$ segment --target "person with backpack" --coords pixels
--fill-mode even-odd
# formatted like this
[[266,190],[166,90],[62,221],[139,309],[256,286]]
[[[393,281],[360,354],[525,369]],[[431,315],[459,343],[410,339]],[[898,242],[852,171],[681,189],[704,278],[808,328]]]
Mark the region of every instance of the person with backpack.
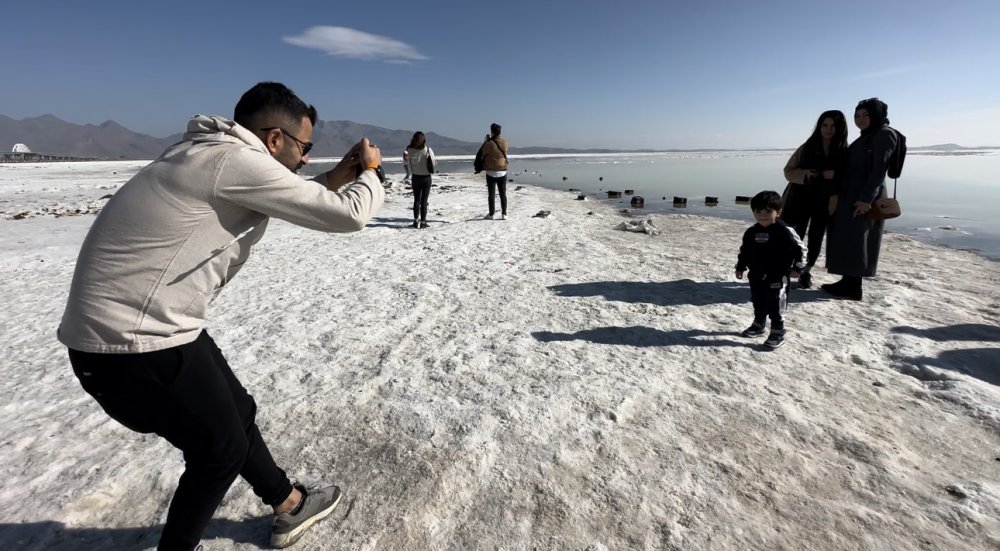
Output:
[[862,301],[862,278],[875,276],[880,253],[884,221],[867,216],[872,207],[872,202],[885,195],[885,178],[898,146],[902,143],[900,135],[889,126],[887,104],[875,97],[859,101],[853,119],[862,134],[849,146],[847,173],[838,190],[839,198],[831,219],[827,245],[827,271],[832,274],[841,275],[842,279],[834,283],[821,285],[821,289],[838,298]]
[[501,207],[501,220],[507,220],[507,201],[506,190],[508,162],[507,154],[508,144],[506,140],[500,137],[501,127],[498,123],[492,123],[490,128],[491,134],[487,136],[477,154],[474,165],[474,169],[477,174],[485,169],[488,189],[488,203],[489,213],[483,218],[491,220],[495,218],[495,194],[499,192]]
[[818,258],[828,224],[831,198],[836,195],[839,182],[843,179],[846,166],[847,142],[847,122],[844,114],[838,110],[829,110],[820,115],[812,135],[791,156],[784,169],[784,175],[788,183],[782,198],[781,220],[793,228],[801,239],[806,239],[808,230],[808,256],[805,268],[799,278],[799,286],[806,289],[811,286],[811,269]]
[[413,135],[404,155],[406,161],[407,171],[411,176],[411,183],[414,196],[413,209],[414,222],[411,227],[423,229],[429,227],[426,221],[429,195],[431,184],[431,174],[435,172],[436,160],[432,149],[427,146],[425,134],[418,130]]

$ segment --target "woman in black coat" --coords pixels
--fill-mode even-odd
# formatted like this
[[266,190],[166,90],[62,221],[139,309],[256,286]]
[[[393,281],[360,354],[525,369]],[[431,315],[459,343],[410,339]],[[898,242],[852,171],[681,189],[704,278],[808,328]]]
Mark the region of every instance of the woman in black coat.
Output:
[[844,114],[839,109],[822,112],[811,136],[793,153],[784,169],[784,175],[788,183],[782,199],[781,221],[794,228],[801,239],[805,240],[808,232],[806,268],[801,274],[799,281],[800,287],[807,288],[811,286],[811,269],[819,255],[828,224],[832,198],[837,192],[839,182],[843,180],[846,166],[847,142],[847,123]]
[[827,269],[829,273],[841,275],[842,279],[836,283],[821,285],[822,289],[834,296],[854,300],[862,300],[862,278],[875,276],[879,258],[884,221],[869,219],[865,216],[871,208],[871,202],[885,194],[885,180],[889,158],[895,148],[898,137],[888,125],[887,104],[874,97],[858,102],[854,116],[855,123],[862,133],[849,147],[847,174],[839,189],[838,203],[831,219],[827,245]]

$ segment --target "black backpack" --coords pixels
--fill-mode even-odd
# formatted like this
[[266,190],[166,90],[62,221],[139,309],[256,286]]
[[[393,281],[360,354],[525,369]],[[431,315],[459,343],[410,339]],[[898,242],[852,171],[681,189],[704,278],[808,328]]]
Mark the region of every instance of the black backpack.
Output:
[[483,170],[484,166],[484,161],[485,161],[483,153],[482,146],[481,146],[476,155],[474,162],[474,173],[478,174]]
[[888,159],[887,174],[888,178],[897,179],[900,177],[907,151],[906,138],[902,133],[892,127],[888,127],[897,135],[897,142],[895,148]]

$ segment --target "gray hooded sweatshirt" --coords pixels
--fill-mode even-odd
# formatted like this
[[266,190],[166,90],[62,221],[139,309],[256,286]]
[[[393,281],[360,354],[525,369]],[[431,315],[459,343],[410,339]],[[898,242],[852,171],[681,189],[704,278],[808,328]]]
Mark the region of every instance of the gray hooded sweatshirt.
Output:
[[360,231],[384,202],[384,190],[373,170],[364,171],[355,182],[334,193],[326,188],[324,174],[312,182],[299,177],[271,157],[261,140],[249,130],[228,119],[198,115],[190,121],[182,142],[175,144],[123,185],[97,216],[81,248],[58,337],[67,347],[86,352],[109,353],[141,353],[165,349],[194,341],[200,333],[210,301],[239,270],[248,257],[252,246],[262,237],[270,216],[326,233]]

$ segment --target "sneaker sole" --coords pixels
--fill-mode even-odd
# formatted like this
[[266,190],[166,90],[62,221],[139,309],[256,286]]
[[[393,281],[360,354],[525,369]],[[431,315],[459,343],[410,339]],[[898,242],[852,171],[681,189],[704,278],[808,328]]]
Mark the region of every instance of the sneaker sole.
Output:
[[343,493],[339,492],[335,500],[325,509],[312,516],[290,532],[283,534],[272,534],[271,541],[271,546],[277,548],[284,548],[292,545],[299,540],[307,529],[317,522],[329,516],[342,498]]
[[776,344],[774,344],[764,343],[764,348],[768,350],[774,350],[780,347],[784,344],[784,341],[783,341]]

